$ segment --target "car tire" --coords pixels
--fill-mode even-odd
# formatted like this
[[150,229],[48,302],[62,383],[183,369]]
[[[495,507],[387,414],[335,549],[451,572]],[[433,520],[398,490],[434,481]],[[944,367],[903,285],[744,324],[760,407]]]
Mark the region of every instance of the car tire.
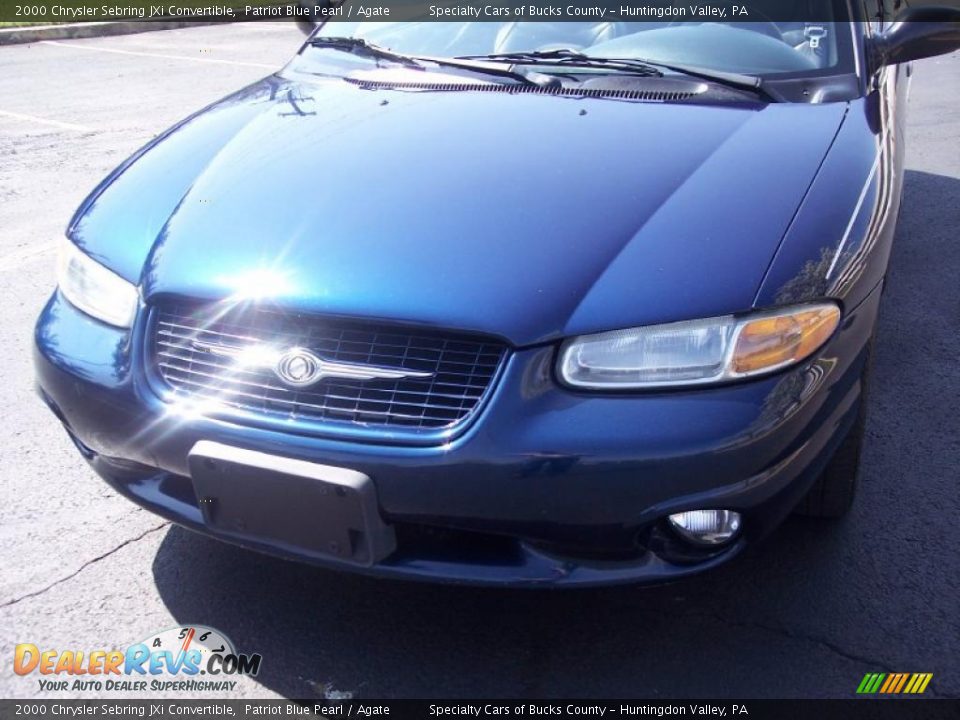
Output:
[[867,345],[867,356],[860,380],[861,384],[861,391],[857,416],[853,425],[830,461],[795,511],[799,515],[817,518],[840,518],[846,515],[852,505],[857,490],[860,468],[861,452],[865,433],[867,400],[869,383],[872,367],[873,337]]

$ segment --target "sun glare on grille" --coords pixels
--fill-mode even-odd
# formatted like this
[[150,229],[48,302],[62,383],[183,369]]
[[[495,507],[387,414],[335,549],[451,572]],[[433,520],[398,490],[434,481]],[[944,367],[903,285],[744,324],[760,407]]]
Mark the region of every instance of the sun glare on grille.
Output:
[[[212,400],[256,413],[289,419],[353,424],[357,426],[387,426],[413,432],[445,430],[463,424],[478,407],[491,386],[507,350],[502,343],[468,335],[434,332],[259,309],[217,317],[208,309],[173,305],[155,309],[152,326],[152,360],[162,379],[178,396]],[[326,377],[307,387],[291,387],[267,364],[236,362],[236,358],[253,356],[263,348],[278,350],[304,347],[323,361],[398,369],[426,375],[422,377],[364,380]]]

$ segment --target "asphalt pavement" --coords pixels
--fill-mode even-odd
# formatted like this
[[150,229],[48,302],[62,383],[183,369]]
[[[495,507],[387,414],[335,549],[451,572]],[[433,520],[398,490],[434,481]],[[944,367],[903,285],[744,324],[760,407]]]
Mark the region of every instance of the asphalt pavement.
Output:
[[692,697],[850,697],[866,672],[933,672],[927,696],[960,698],[960,558],[958,538],[960,467],[960,280],[960,54],[917,63],[910,110],[904,204],[880,321],[860,496],[846,522],[790,521],[761,546],[714,573],[668,587],[550,592],[445,587],[361,578],[260,556],[173,527],[117,496],[90,471],[32,389],[31,342],[33,322],[53,286],[53,251],[75,206],[111,168],[174,121],[281,66],[296,51],[301,37],[292,23],[200,27],[128,36],[1,47],[0,52],[0,403],[0,697],[39,697],[36,678],[12,673],[13,646],[21,641],[61,649],[120,648],[170,626],[197,622],[219,628],[244,652],[260,652],[265,660],[258,678],[242,680],[236,694],[245,697]]

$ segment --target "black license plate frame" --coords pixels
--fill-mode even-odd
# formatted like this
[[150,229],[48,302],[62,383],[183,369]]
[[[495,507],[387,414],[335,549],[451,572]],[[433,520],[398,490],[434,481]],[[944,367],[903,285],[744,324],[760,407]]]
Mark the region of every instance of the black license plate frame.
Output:
[[198,502],[206,525],[217,533],[318,558],[329,558],[369,567],[385,558],[396,548],[395,531],[380,516],[374,483],[367,475],[354,470],[265,453],[209,441],[199,441],[188,453],[188,462]]

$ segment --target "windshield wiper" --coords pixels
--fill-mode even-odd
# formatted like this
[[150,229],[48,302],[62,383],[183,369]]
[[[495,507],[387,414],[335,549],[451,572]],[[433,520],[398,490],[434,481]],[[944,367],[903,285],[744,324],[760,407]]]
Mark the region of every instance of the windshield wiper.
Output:
[[361,38],[342,36],[314,36],[307,41],[310,46],[344,51],[362,57],[391,61],[411,68],[423,70],[424,66],[412,57],[400,54],[367,41]]
[[451,67],[515,80],[523,84],[538,86],[546,86],[554,84],[554,79],[538,73],[529,74],[494,65],[473,62],[466,58],[449,58],[407,55],[395,52],[360,38],[344,36],[316,36],[309,39],[308,44],[314,47],[342,50],[359,56],[396,62],[412,69],[428,70],[427,62],[439,66]]
[[580,68],[601,68],[619,72],[626,72],[647,77],[660,77],[664,74],[655,66],[645,61],[626,58],[607,58],[590,56],[571,49],[557,49],[546,51],[535,51],[462,56],[457,59],[474,60],[486,60],[498,62],[506,62],[516,65],[532,65],[541,64]]
[[650,60],[642,60],[650,65],[692,77],[696,77],[717,84],[738,89],[745,90],[764,95],[772,100],[776,100],[764,86],[763,80],[760,76],[714,70],[700,67],[677,64],[668,64]]
[[662,77],[664,70],[702,79],[717,84],[764,95],[772,100],[777,100],[763,84],[762,78],[752,75],[712,70],[704,68],[679,64],[670,64],[647,59],[594,57],[571,49],[557,49],[548,51],[537,51],[506,53],[476,56],[466,56],[466,59],[483,59],[507,62],[519,65],[549,64],[565,67],[600,68],[652,77]]

